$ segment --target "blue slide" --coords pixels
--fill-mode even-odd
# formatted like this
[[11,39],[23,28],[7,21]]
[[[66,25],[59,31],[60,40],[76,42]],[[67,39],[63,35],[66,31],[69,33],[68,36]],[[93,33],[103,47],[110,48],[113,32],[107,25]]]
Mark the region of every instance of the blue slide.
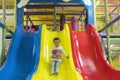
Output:
[[15,31],[10,47],[9,51],[8,52],[8,56],[4,64],[0,69],[0,80],[31,80],[31,77],[33,73],[34,73],[37,68],[38,63],[39,59],[40,47],[41,29],[41,26],[40,26],[38,31],[36,32],[27,32],[23,29],[22,25],[20,26],[18,26]]

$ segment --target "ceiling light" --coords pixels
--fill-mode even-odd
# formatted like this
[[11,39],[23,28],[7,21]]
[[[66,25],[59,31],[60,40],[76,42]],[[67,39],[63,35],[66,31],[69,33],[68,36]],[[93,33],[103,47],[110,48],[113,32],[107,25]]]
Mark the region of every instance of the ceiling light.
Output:
[[26,7],[25,9],[24,7],[24,11],[27,11]]
[[100,2],[101,1],[97,1],[96,5],[98,5]]
[[72,0],[62,0],[65,2],[70,2]]

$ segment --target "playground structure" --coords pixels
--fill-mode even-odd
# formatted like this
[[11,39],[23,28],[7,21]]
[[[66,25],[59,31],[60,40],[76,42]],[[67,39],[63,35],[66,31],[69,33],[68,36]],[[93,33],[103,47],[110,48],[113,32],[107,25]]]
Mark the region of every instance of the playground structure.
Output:
[[[49,31],[46,29],[46,25],[40,25],[38,31],[33,32],[29,31],[25,31],[23,28],[22,20],[23,16],[22,11],[24,7],[24,6],[20,8],[17,9],[17,22],[16,27],[17,25],[10,47],[8,57],[0,70],[0,76],[1,80],[36,80],[40,79],[45,80],[64,80],[62,79],[69,80],[100,80],[116,80],[120,78],[120,72],[116,70],[113,69],[108,63],[104,55],[100,41],[100,37],[98,35],[96,30],[92,24],[94,23],[93,20],[93,12],[92,3],[91,5],[81,0],[75,0],[72,2],[79,2],[83,5],[85,5],[85,6],[88,11],[87,16],[88,24],[84,32],[75,32],[72,30],[70,25],[64,25],[64,29],[62,31],[56,32]],[[49,71],[50,59],[49,54],[50,50],[53,45],[52,43],[51,43],[54,37],[60,37],[62,41],[61,44],[64,48],[66,52],[67,52],[70,58],[71,59],[67,60],[64,58],[60,68],[60,74],[51,76]],[[45,2],[47,1],[45,0],[41,1],[37,0],[30,0],[29,3],[34,2]],[[48,0],[47,2],[54,2],[54,0]],[[60,0],[58,0],[58,2],[63,2]],[[4,76],[2,75],[6,75],[6,77]]]
[[[73,80],[82,80],[82,78],[80,74],[78,74],[78,73],[75,69],[73,61],[71,45],[70,34],[68,26],[66,24],[63,30],[59,32],[54,32],[47,30],[47,29],[46,25],[43,25],[42,33],[40,34],[42,34],[41,38],[42,38],[41,42],[41,46],[40,57],[38,68],[35,74],[33,75],[32,80],[42,79],[43,80],[55,80],[53,79],[61,80],[65,79],[68,80],[72,79]],[[55,75],[51,76],[50,73],[50,54],[49,54],[51,47],[52,49],[53,44],[52,42],[55,37],[59,37],[61,40],[61,44],[66,52],[70,58],[69,59],[65,59],[63,56],[63,60],[61,64],[60,71],[58,75]],[[68,77],[69,76],[71,77]]]

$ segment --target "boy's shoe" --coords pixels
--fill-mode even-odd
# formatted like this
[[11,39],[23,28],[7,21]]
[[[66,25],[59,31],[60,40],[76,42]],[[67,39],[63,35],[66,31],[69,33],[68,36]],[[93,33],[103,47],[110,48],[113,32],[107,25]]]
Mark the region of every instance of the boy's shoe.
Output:
[[54,75],[56,73],[52,73],[49,75]]
[[58,75],[58,72],[54,73],[49,74],[51,75]]
[[58,72],[54,73],[57,75],[58,75]]

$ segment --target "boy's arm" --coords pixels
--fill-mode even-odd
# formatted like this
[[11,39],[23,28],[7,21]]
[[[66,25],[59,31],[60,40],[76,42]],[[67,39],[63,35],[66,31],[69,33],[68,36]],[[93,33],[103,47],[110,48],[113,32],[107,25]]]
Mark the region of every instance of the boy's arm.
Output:
[[62,47],[62,51],[64,55],[64,56],[68,56],[67,55],[63,48]]
[[53,58],[53,51],[54,47],[53,47],[50,52],[50,57]]
[[50,55],[51,57],[52,55],[52,50],[51,48]]
[[66,54],[66,53],[62,47],[62,51],[65,57],[68,58],[70,57]]
[[51,58],[55,58],[54,57],[51,49],[50,56]]

